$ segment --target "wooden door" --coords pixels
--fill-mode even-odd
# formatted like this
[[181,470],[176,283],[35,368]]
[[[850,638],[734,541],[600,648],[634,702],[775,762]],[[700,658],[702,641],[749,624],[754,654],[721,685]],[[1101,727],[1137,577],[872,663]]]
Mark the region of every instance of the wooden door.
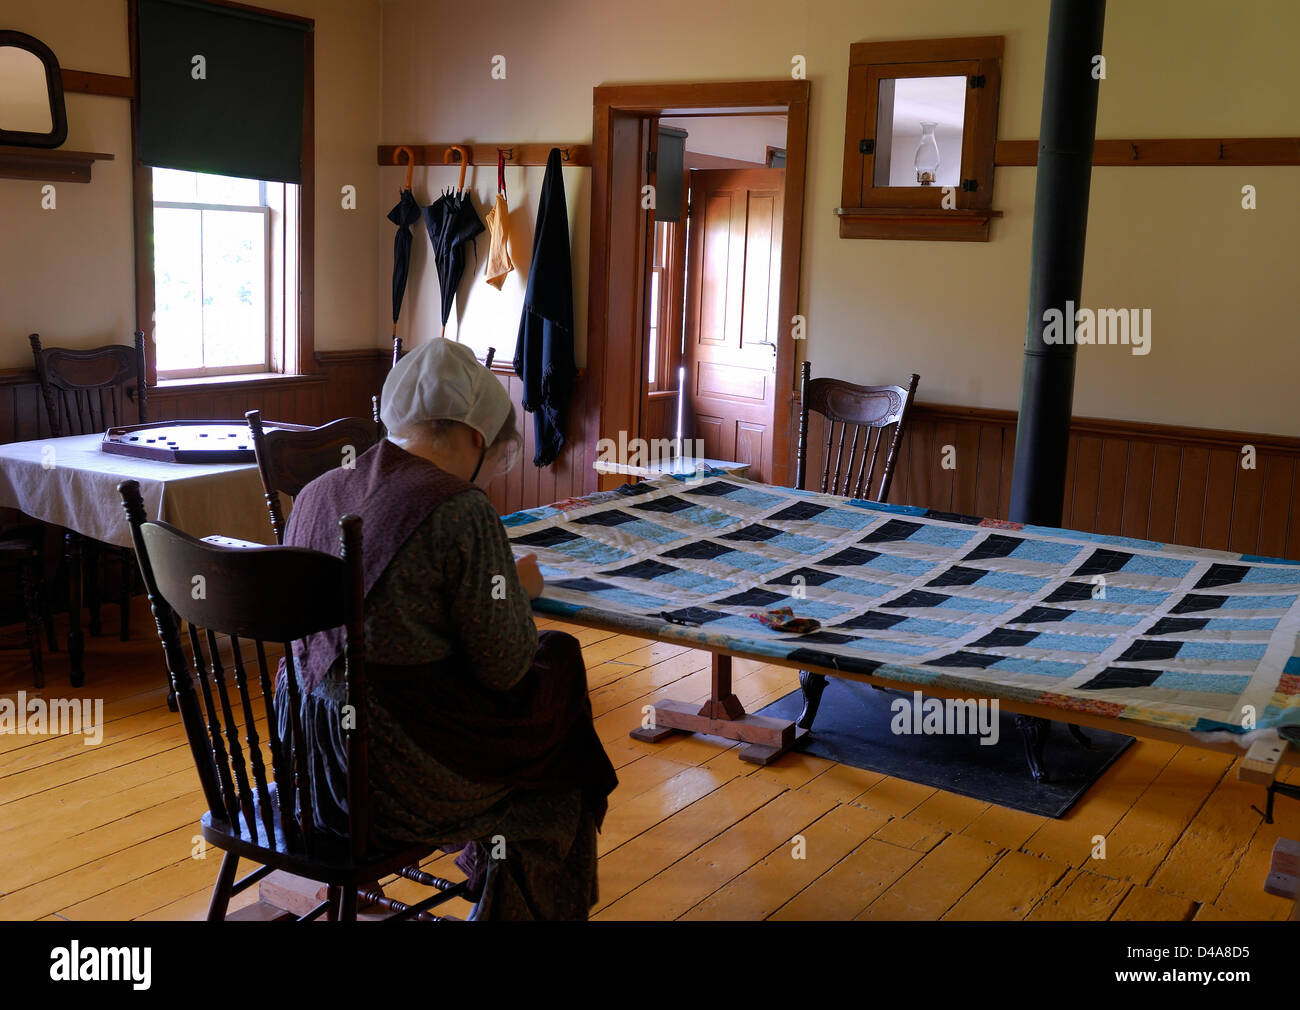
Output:
[[764,481],[771,479],[776,379],[784,177],[784,169],[693,170],[691,172],[686,338],[687,370],[685,416],[686,437],[701,439],[706,457],[750,463],[749,479]]

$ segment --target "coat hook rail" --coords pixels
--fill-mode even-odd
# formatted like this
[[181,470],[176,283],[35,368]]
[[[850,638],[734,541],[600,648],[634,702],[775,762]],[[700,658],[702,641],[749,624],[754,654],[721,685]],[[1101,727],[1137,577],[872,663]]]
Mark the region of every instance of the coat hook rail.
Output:
[[[412,164],[419,166],[440,166],[444,164],[444,154],[451,148],[462,147],[469,153],[468,166],[496,166],[499,149],[509,164],[518,167],[546,165],[551,148],[559,147],[563,164],[567,167],[589,167],[591,163],[591,144],[561,143],[511,143],[507,142],[479,143],[446,142],[442,143],[395,145],[379,145],[378,150],[378,164],[382,166],[405,165],[407,150],[413,153]],[[451,155],[448,164],[457,165],[459,160],[458,155]],[[402,157],[395,162],[395,152],[403,151]]]

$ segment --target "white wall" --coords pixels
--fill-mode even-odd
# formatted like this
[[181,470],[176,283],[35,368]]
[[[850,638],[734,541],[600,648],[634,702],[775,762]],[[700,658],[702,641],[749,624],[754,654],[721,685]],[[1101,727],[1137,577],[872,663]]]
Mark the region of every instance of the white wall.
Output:
[[[47,344],[80,347],[129,342],[136,327],[129,101],[74,93],[65,96],[70,130],[65,149],[110,153],[115,160],[95,162],[90,184],[58,184],[55,210],[42,210],[41,181],[0,179],[0,369],[31,367],[27,333],[39,331]],[[379,0],[268,0],[268,6],[316,19],[315,347],[320,350],[374,345],[375,307],[379,298],[377,224],[388,190],[380,191],[375,149],[378,142],[380,33]],[[121,76],[129,75],[125,0],[4,0],[0,25],[32,34],[51,47],[63,68]],[[342,209],[341,187],[356,186],[357,210]]]
[[786,116],[749,115],[744,116],[670,117],[660,118],[661,125],[683,129],[688,132],[685,148],[688,152],[735,159],[765,166],[767,147],[784,149],[786,144],[787,124]]
[[[385,1],[382,133],[385,141],[474,139],[579,141],[591,138],[591,88],[600,83],[776,79],[790,76],[792,56],[804,56],[812,89],[800,309],[808,317],[808,354],[817,372],[881,381],[919,371],[921,400],[1006,408],[1018,404],[1025,326],[1035,170],[1003,167],[995,172],[993,206],[1003,212],[988,243],[840,240],[834,210],[840,198],[849,46],[855,41],[999,34],[1006,38],[999,120],[1000,139],[1033,139],[1038,135],[1048,10],[1044,0],[932,0],[912,5],[883,0],[660,0],[651,19],[636,0],[503,0],[490,11],[447,0]],[[1086,415],[1296,434],[1294,385],[1300,374],[1300,333],[1293,302],[1300,261],[1300,170],[1294,167],[1160,168],[1098,168],[1093,177],[1083,298],[1094,307],[1151,307],[1154,349],[1142,358],[1121,346],[1080,349],[1074,411]],[[1205,0],[1131,0],[1109,4],[1098,137],[1300,136],[1300,68],[1293,49],[1300,32],[1300,5],[1291,0],[1257,0],[1246,8]],[[471,343],[513,344],[523,292],[517,285],[499,293],[476,280],[466,301],[463,331]],[[588,171],[567,170],[580,327],[585,333]],[[527,202],[520,227],[528,229],[540,169],[512,173],[512,206]],[[417,339],[428,333],[436,282],[416,276],[418,311],[409,318]],[[452,178],[451,170],[433,169],[419,181],[425,191]],[[1258,187],[1259,211],[1241,210],[1242,185]],[[507,56],[507,80],[491,80],[491,58]],[[479,198],[490,194],[492,171],[479,169]],[[400,174],[384,169],[389,192]]]

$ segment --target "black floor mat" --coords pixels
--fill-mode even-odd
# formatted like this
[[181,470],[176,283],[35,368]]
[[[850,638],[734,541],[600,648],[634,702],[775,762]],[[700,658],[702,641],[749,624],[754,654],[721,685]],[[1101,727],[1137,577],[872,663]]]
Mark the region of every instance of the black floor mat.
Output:
[[[813,728],[802,751],[816,756],[938,788],[1020,811],[1056,818],[1062,817],[1134,739],[1129,736],[1086,728],[1091,747],[1080,746],[1063,723],[1052,723],[1044,754],[1045,778],[1036,784],[1029,772],[1022,737],[1010,712],[999,712],[997,743],[982,745],[977,735],[905,734],[891,732],[894,699],[907,699],[910,713],[915,697],[909,692],[878,690],[865,683],[832,677],[827,684]],[[755,714],[794,720],[802,709],[802,694],[798,689]]]

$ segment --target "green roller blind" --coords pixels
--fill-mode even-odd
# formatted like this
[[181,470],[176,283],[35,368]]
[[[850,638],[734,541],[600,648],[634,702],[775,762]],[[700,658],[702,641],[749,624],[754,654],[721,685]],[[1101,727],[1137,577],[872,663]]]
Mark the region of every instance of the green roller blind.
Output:
[[139,0],[138,39],[140,158],[146,165],[294,184],[301,182],[306,34],[308,27],[304,24],[194,0]]

